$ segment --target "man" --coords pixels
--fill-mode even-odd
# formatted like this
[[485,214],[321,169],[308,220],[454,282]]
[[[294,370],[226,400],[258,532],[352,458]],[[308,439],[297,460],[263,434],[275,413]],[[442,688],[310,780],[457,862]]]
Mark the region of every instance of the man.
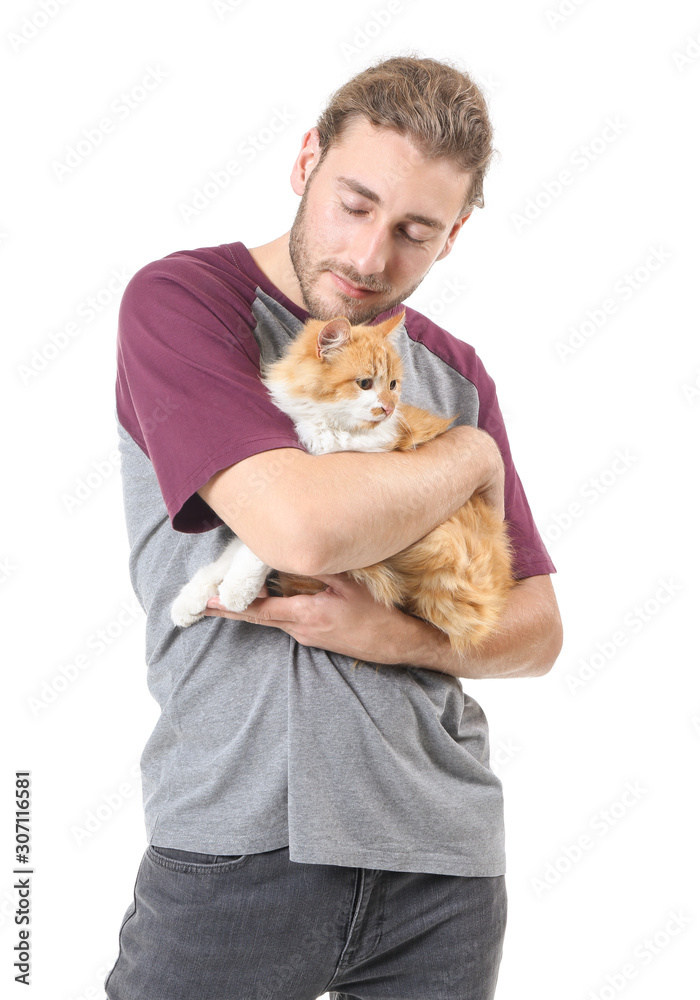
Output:
[[[402,399],[447,414],[460,412],[459,425],[411,453],[307,455],[290,422],[271,402],[258,379],[260,363],[279,356],[309,315],[370,323],[396,313],[436,260],[446,257],[475,204],[482,205],[482,181],[492,154],[490,125],[482,96],[467,76],[433,60],[393,59],[364,72],[335,94],[318,125],[305,134],[292,174],[292,187],[303,198],[291,232],[249,251],[240,243],[173,254],[138,271],[124,294],[120,315],[117,404],[132,583],[147,611],[148,684],[163,711],[141,759],[148,843],[120,934],[120,954],[105,986],[110,1000],[252,999],[311,1000],[329,990],[336,1000],[485,1000],[494,996],[506,916],[501,785],[489,767],[487,720],[457,678],[535,676],[550,670],[561,646],[561,626],[549,575],[553,571],[514,469],[493,385],[473,350],[409,308],[398,344],[404,365]],[[450,516],[478,489],[508,518],[518,581],[498,632],[477,656],[457,657],[443,634],[425,622],[380,605],[343,573],[397,553]],[[183,582],[224,548],[231,528],[268,566],[318,577],[328,588],[316,596],[258,597],[242,615],[211,608],[204,619],[184,631],[172,628],[168,611]],[[355,658],[378,666],[352,669]]]

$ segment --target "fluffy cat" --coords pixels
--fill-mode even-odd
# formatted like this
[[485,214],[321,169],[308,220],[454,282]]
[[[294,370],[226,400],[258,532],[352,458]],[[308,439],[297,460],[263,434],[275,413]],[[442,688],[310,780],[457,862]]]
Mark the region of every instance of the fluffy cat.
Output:
[[[456,417],[444,418],[399,401],[402,364],[389,335],[402,323],[404,312],[375,326],[352,326],[345,316],[325,321],[310,319],[283,357],[266,368],[262,379],[276,405],[293,419],[300,442],[312,455],[344,450],[363,451],[410,450],[446,431]],[[476,649],[497,626],[512,584],[511,553],[505,524],[483,498],[476,493],[453,516],[407,548],[385,560],[365,568],[348,571],[349,576],[366,586],[375,599],[428,621],[448,635],[452,648],[460,652]],[[200,618],[209,598],[217,594],[227,609],[242,612],[258,594],[270,571],[236,536],[215,562],[199,570],[177,597],[170,611],[174,624],[185,627]],[[281,572],[277,574],[281,594],[315,593],[325,588],[319,581]]]

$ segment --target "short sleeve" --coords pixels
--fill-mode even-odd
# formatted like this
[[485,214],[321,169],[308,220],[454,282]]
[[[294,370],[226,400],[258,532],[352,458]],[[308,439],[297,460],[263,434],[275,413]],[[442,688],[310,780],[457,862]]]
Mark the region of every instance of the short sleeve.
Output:
[[169,257],[146,266],[133,276],[123,294],[119,315],[117,354],[117,419],[152,462],[173,529],[189,533],[202,532],[223,523],[196,492],[213,474],[257,453],[278,448],[301,448],[292,421],[273,404],[259,377],[260,358],[251,309],[255,290],[188,257]]
[[478,377],[479,405],[478,426],[492,436],[498,445],[503,459],[505,472],[505,515],[514,552],[514,575],[517,580],[530,576],[550,574],[556,572],[536,525],[520,479],[514,464],[502,415],[498,401],[494,382],[477,359],[480,369]]

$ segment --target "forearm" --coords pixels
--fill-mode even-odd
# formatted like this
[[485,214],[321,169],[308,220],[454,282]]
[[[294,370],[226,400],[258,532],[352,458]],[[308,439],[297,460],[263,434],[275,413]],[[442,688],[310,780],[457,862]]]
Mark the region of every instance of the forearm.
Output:
[[493,475],[500,456],[491,437],[471,427],[458,427],[409,452],[373,453],[340,452],[315,457],[310,469],[311,482],[307,484],[307,519],[317,527],[316,562],[310,573],[335,573],[366,566],[385,559],[416,541],[452,515],[475,491],[483,488]]
[[502,461],[495,441],[481,430],[460,425],[411,451],[380,453],[339,452],[316,456],[291,447],[259,453],[216,474],[198,491],[206,502],[261,560],[275,569],[312,576],[368,566],[402,550],[452,515],[477,490],[484,490],[496,506],[503,504]]
[[478,652],[462,655],[453,652],[446,634],[421,620],[406,615],[400,634],[397,629],[397,644],[391,655],[394,662],[403,662],[456,676],[475,679],[542,676],[551,668],[560,652],[562,643],[562,624],[549,576],[538,576],[519,581],[510,593],[509,601],[498,632],[483,643]]

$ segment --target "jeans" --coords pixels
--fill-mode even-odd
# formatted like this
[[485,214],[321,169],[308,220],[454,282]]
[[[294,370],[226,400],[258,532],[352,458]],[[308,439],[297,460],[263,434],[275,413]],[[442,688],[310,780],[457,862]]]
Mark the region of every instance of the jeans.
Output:
[[403,872],[290,862],[287,847],[257,854],[226,857],[152,846],[146,849],[137,874],[133,901],[127,910],[120,929],[118,958],[104,985],[108,1000],[314,1000],[328,991],[332,1000],[493,1000],[506,922],[507,901],[504,877],[471,877]]

